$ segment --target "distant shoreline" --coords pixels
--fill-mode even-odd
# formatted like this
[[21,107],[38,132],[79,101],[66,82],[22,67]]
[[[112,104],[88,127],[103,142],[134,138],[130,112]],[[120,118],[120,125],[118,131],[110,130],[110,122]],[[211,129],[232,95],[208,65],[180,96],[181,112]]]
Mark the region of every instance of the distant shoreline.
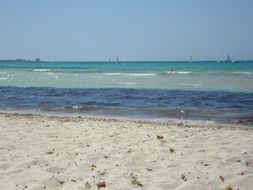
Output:
[[[86,61],[80,61],[68,60],[70,61],[62,60],[64,61],[58,60],[42,60],[38,61],[34,60],[26,60],[20,59],[22,60],[0,60],[0,64],[2,62],[15,63],[19,62],[22,63],[26,63],[24,62],[31,63],[41,63],[45,62],[46,63],[50,63],[54,62],[55,63],[59,62],[66,63],[116,63],[112,61],[111,62],[106,60],[90,61],[84,60]],[[152,60],[145,60],[127,61],[121,60],[123,61],[120,61],[116,64],[123,63],[143,63],[141,62],[149,63],[160,62],[158,63],[167,62],[190,62],[190,61],[188,60]],[[216,62],[218,61],[216,60],[193,60],[195,61],[191,61],[191,62]],[[239,61],[240,63],[247,62],[253,62],[253,60],[236,60]],[[221,60],[217,62],[226,62],[231,63],[233,63],[225,60]]]

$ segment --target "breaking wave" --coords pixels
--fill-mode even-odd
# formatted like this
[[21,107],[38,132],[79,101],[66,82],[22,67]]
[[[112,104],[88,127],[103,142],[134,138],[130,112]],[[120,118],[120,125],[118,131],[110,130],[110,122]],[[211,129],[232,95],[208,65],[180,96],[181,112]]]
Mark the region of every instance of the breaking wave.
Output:
[[171,74],[181,74],[186,75],[187,74],[191,74],[191,71],[169,71],[166,73]]
[[251,75],[253,73],[251,72],[231,72],[234,74],[248,75]]
[[50,69],[33,69],[33,71],[38,72],[48,72],[52,70]]
[[115,76],[113,75],[117,76],[115,75],[128,76],[153,76],[157,74],[155,73],[105,73],[105,75]]

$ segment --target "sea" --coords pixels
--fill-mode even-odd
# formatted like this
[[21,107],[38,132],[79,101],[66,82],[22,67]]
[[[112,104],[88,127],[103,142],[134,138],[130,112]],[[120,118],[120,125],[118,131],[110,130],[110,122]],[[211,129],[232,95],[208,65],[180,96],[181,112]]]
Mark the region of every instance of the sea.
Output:
[[57,114],[62,115],[120,117],[139,119],[157,119],[162,120],[173,119],[204,120],[231,123],[242,123],[248,125],[253,125],[253,61],[241,61],[238,63],[229,62],[203,61],[174,61],[130,62],[64,62],[22,61],[0,61],[0,112],[16,112]]

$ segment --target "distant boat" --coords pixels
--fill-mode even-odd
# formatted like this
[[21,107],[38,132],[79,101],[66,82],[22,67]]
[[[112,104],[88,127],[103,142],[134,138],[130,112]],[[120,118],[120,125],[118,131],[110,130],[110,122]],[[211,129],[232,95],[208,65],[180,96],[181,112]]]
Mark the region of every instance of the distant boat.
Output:
[[119,63],[119,59],[117,55],[116,57],[116,59],[115,63]]
[[237,63],[241,62],[240,61],[233,59],[232,60],[228,54],[227,58],[227,62]]
[[233,58],[232,63],[240,63],[240,61],[236,60],[235,61]]
[[231,62],[231,59],[229,55],[227,55],[227,62]]

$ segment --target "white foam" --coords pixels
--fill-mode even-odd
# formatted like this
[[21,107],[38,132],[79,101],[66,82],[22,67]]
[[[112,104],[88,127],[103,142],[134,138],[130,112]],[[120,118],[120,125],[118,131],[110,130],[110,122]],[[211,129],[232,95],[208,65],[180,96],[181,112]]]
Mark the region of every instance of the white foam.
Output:
[[105,75],[111,75],[111,76],[115,75],[130,76],[153,76],[157,74],[155,73],[105,73]]
[[123,75],[125,73],[105,73],[105,75]]
[[197,87],[202,86],[202,84],[196,83],[190,84],[186,83],[182,83],[184,84],[180,84],[184,86],[188,86]]
[[132,73],[128,74],[128,76],[153,76],[157,74],[154,73]]
[[247,75],[251,75],[253,73],[251,72],[231,72],[234,74],[238,74]]
[[123,85],[132,86],[136,85],[136,83],[130,82],[125,82],[127,83],[122,83]]
[[71,107],[74,109],[79,109],[83,107],[81,106],[75,105]]
[[33,71],[38,72],[48,72],[52,70],[50,69],[33,69]]
[[183,75],[189,74],[192,72],[190,71],[169,71],[166,73],[171,74],[185,74]]
[[7,80],[7,78],[5,77],[0,77],[0,80]]

